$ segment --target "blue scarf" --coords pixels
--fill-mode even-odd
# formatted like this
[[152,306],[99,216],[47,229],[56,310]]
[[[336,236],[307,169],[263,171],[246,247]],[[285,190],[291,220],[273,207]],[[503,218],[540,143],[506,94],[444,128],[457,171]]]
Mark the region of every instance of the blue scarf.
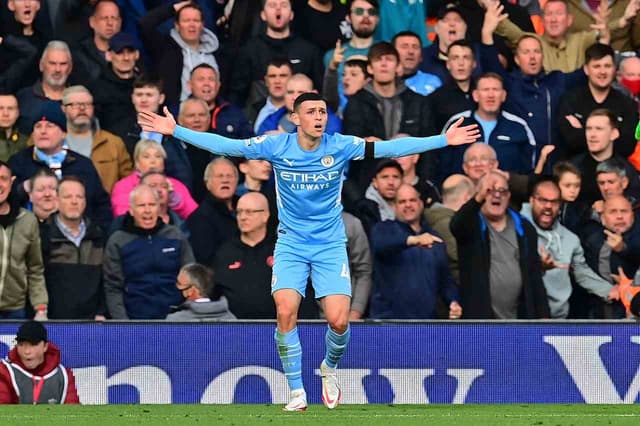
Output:
[[63,143],[62,150],[58,152],[51,155],[46,154],[40,150],[36,147],[34,147],[34,151],[36,155],[36,158],[40,160],[46,164],[56,175],[59,180],[62,176],[62,172],[61,168],[64,161],[66,157],[68,149],[68,145],[65,140]]

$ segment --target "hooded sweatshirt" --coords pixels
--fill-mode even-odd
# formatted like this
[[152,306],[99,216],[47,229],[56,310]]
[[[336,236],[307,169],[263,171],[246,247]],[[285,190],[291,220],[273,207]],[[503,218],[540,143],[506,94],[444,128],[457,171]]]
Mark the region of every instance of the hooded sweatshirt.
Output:
[[586,263],[583,249],[577,236],[556,220],[551,228],[547,230],[540,228],[532,218],[531,204],[525,203],[520,213],[532,223],[538,235],[538,246],[543,247],[546,252],[550,254],[558,265],[570,265],[570,268],[555,268],[544,272],[543,279],[547,295],[552,318],[567,318],[569,311],[569,301],[572,291],[570,275],[571,270],[576,282],[587,291],[600,297],[606,301],[611,285],[594,272]]
[[382,196],[373,186],[373,184],[370,184],[365,193],[365,198],[374,201],[378,205],[380,214],[380,221],[390,220],[394,220],[396,216],[393,208]]
[[181,76],[181,87],[180,100],[184,100],[189,96],[190,92],[186,83],[190,78],[191,71],[197,66],[203,63],[209,64],[218,71],[219,68],[213,53],[219,48],[219,42],[215,34],[210,30],[205,28],[200,38],[200,43],[197,51],[187,44],[181,37],[174,27],[170,32],[171,38],[179,45],[182,50],[183,58],[183,64]]
[[374,90],[372,81],[368,83],[364,86],[364,90],[373,95],[377,102],[377,106],[380,113],[383,118],[385,133],[385,139],[390,139],[394,136],[399,133],[401,123],[403,115],[403,103],[400,97],[401,93],[408,89],[403,81],[397,83],[396,93],[391,97],[383,97]]

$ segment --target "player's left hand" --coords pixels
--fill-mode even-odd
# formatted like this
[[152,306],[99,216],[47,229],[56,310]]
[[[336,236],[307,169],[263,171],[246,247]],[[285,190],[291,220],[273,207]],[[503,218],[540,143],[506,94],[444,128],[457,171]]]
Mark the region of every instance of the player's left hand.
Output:
[[462,117],[448,128],[445,134],[447,140],[447,144],[453,146],[467,144],[475,142],[480,136],[480,132],[477,124],[467,125],[469,126],[459,127],[465,119]]
[[164,117],[155,113],[142,111],[138,113],[138,123],[144,131],[160,133],[166,135],[172,135],[176,126],[176,122],[173,115],[169,111],[167,107],[164,107],[163,111],[165,115]]

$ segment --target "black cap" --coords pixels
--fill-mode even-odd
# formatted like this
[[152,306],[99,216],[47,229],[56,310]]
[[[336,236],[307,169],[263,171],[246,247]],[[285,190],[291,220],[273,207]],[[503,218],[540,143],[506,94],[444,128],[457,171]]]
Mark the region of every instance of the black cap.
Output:
[[459,6],[457,3],[447,3],[438,9],[437,16],[438,20],[440,20],[444,18],[448,13],[453,12],[457,13],[466,23],[466,21],[465,17]]
[[18,330],[16,338],[17,342],[26,341],[36,344],[42,342],[42,341],[47,342],[47,331],[45,327],[39,322],[31,320],[22,324]]
[[384,169],[389,168],[393,168],[397,169],[400,173],[402,175],[404,174],[403,170],[400,164],[396,160],[390,159],[385,159],[380,161],[379,161],[377,165],[376,166],[375,175],[377,175]]
[[119,54],[123,49],[128,48],[138,50],[135,39],[129,34],[125,32],[120,32],[111,37],[109,41],[109,50]]

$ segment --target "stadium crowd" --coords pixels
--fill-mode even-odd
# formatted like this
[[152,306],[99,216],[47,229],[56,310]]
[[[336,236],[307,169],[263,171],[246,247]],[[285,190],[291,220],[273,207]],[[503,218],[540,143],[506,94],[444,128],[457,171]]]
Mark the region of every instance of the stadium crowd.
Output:
[[[217,157],[170,136],[144,131],[137,123],[138,111],[160,112],[165,105],[185,128],[241,139],[297,130],[291,116],[296,97],[310,90],[322,94],[330,108],[326,131],[358,136],[368,141],[444,133],[457,119],[480,126],[481,142],[394,159],[353,161],[343,183],[343,201],[353,295],[351,319],[516,319],[561,318],[618,319],[640,312],[640,298],[631,282],[640,285],[640,149],[634,131],[639,120],[640,72],[640,0],[471,0],[449,1],[367,0],[233,0],[213,2],[117,0],[1,0],[0,27],[0,319],[216,319],[276,319],[270,289],[278,220],[275,182],[269,161]],[[309,284],[300,318],[320,318],[323,314]]]

